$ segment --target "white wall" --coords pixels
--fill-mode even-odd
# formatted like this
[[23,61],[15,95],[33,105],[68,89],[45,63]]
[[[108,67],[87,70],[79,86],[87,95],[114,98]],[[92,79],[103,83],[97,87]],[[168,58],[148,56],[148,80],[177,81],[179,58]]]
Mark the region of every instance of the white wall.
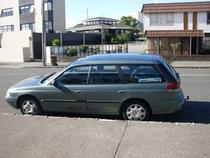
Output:
[[7,25],[14,25],[14,31],[19,31],[20,29],[19,14],[19,7],[18,0],[0,0],[0,15],[2,11],[2,9],[13,8],[13,16],[1,17],[0,18],[0,26]]
[[29,54],[23,54],[23,48],[26,47],[30,47],[30,42],[29,37],[31,37],[31,31],[20,31],[16,32],[8,32],[4,33],[2,38],[0,52],[0,62],[23,62],[28,60],[30,60],[23,57],[25,57],[29,58],[30,57],[30,52],[28,52]]
[[35,6],[35,26],[34,31],[37,32],[42,32],[42,1],[40,0],[34,0]]
[[146,51],[147,45],[147,41],[143,42],[139,42],[131,43],[128,44],[128,52],[131,53],[145,53]]
[[65,16],[65,0],[54,0],[53,3],[53,8],[54,16],[53,14],[54,22],[54,29],[55,31],[64,32],[65,30],[66,21]]

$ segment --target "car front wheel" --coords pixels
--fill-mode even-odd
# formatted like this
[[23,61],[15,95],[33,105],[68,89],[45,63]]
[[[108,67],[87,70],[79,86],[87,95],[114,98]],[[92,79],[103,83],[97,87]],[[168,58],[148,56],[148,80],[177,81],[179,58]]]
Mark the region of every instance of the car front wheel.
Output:
[[149,109],[148,105],[142,102],[138,102],[134,101],[136,102],[130,102],[124,107],[123,112],[123,117],[125,120],[129,120],[144,121],[149,119],[151,115],[150,109]]
[[35,99],[31,97],[26,97],[22,99],[21,100],[19,105],[21,113],[25,115],[25,114],[28,115],[37,115],[41,113],[41,108],[39,102]]

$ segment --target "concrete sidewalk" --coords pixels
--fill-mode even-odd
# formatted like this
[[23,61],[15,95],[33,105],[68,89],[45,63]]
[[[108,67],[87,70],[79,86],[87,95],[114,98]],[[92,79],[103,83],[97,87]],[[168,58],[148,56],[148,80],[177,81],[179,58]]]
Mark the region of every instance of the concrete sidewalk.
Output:
[[175,61],[170,64],[175,68],[210,68],[210,61]]
[[[60,62],[59,61],[58,66],[51,66],[51,64],[46,64],[48,65],[44,67],[41,62],[27,62],[23,63],[0,63],[0,68],[62,68],[68,65],[70,63],[68,62]],[[175,68],[210,68],[210,61],[175,61],[170,64]]]
[[70,63],[66,62],[58,62],[58,66],[52,66],[51,64],[47,64],[47,66],[43,66],[42,63],[43,62],[32,62],[16,63],[9,62],[5,63],[0,63],[0,68],[62,68],[68,65]]
[[59,117],[29,116],[11,115],[0,114],[0,157],[15,158],[79,158],[135,158],[139,157],[146,158],[190,158],[194,157],[205,158],[210,158],[210,125],[204,124],[182,124],[170,123],[148,122],[134,122],[90,119],[86,119]]

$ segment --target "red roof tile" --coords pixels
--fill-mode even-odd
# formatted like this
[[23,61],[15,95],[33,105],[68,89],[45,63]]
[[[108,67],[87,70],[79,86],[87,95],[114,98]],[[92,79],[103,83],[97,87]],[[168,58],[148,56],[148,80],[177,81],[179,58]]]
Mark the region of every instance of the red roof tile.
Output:
[[145,32],[145,36],[150,38],[155,37],[153,38],[158,37],[204,37],[204,32],[201,30],[193,31],[189,30],[189,31],[176,30],[172,30],[170,31],[147,31]]
[[144,4],[142,8],[142,13],[152,13],[169,12],[195,12],[210,11],[210,1],[206,1],[208,2],[194,2],[176,3],[164,3]]

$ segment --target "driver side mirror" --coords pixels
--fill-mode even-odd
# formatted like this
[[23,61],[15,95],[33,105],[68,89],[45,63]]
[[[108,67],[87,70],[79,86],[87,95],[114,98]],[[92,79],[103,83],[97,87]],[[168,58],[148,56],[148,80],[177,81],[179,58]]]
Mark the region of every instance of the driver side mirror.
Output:
[[57,82],[58,81],[54,80],[51,82],[51,86],[52,85],[56,87],[57,86]]

